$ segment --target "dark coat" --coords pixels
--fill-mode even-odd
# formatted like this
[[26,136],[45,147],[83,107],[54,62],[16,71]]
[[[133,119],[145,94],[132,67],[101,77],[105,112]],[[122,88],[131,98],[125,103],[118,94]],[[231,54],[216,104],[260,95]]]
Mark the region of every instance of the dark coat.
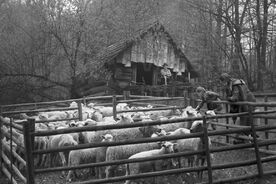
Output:
[[221,111],[222,109],[222,104],[212,103],[212,101],[220,101],[219,94],[211,91],[207,91],[202,95],[201,99],[201,103],[200,103],[197,108],[198,110],[201,109],[205,102],[207,106],[208,111],[209,110],[215,110],[215,112]]
[[[240,79],[232,79],[231,82],[228,83],[226,91],[227,99],[232,102],[242,101],[255,102],[256,102],[256,99],[252,92],[250,91],[244,81]],[[249,110],[247,105],[230,105],[230,113],[248,112],[248,110]],[[241,125],[249,125],[249,118],[247,117],[241,117],[240,120]]]

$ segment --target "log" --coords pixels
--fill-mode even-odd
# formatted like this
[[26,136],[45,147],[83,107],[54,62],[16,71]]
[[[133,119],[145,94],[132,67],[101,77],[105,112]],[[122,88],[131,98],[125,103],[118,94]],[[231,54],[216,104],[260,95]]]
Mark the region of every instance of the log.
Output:
[[[19,155],[13,150],[12,149],[12,153],[15,158],[25,167],[26,165],[25,159],[24,161],[23,158]],[[4,143],[2,139],[2,143],[3,147],[6,151],[10,151],[10,148],[5,144]]]
[[8,170],[5,166],[2,166],[2,170],[3,172],[6,176],[6,177],[10,179],[11,177],[12,180],[13,181],[9,181],[13,184],[17,184],[16,180],[15,180],[13,176],[12,178],[10,172]]
[[17,175],[19,179],[25,183],[27,183],[27,182],[26,178],[25,178],[14,164],[11,164],[11,162],[9,158],[8,158],[4,152],[2,152],[2,157],[5,163],[10,166],[11,165],[12,165],[12,169],[16,175]]

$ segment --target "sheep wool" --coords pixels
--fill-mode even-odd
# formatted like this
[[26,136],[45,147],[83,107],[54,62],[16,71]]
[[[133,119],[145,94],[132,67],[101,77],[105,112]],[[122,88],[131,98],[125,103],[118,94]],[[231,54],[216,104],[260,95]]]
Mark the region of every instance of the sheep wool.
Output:
[[[82,163],[89,163],[102,162],[105,160],[105,156],[107,147],[98,147],[96,148],[90,148],[77,150],[73,150],[69,153],[68,164],[70,166],[74,166],[78,165]],[[107,135],[102,136],[102,142],[109,142],[113,141],[113,136],[109,134],[105,134]],[[67,181],[71,181],[74,174],[76,177],[76,172],[71,170],[68,173],[67,177]],[[101,177],[101,171],[99,167],[96,171],[96,175],[99,177]]]
[[[125,145],[108,147],[107,151],[106,152],[106,161],[113,161],[117,160],[126,159],[133,155],[142,151],[146,151],[160,148],[160,144],[158,143],[144,143],[140,144],[130,145]],[[117,167],[116,165],[111,165],[113,166],[107,166],[106,169],[106,177],[114,176],[114,172]]]
[[[137,174],[141,173],[154,171],[158,171],[162,170],[163,166],[164,166],[164,162],[168,160],[168,159],[162,160],[164,159],[160,160],[156,160],[141,162],[132,163],[126,164],[126,175],[130,175]],[[173,153],[174,151],[174,144],[170,142],[165,142],[160,149],[156,149],[147,151],[143,151],[133,155],[129,157],[129,159],[142,158],[157,156],[169,153]],[[125,184],[129,184],[130,182],[128,179],[125,183]]]

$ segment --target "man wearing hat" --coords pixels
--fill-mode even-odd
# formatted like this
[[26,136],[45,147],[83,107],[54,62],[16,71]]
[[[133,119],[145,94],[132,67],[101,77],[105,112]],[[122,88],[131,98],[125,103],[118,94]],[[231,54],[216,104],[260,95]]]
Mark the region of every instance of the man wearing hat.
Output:
[[164,83],[166,86],[168,82],[168,80],[172,75],[169,69],[168,68],[168,64],[164,63],[166,64],[163,64],[163,69],[161,69],[161,77],[162,81],[163,81],[165,82],[161,82]]
[[[244,81],[242,79],[238,79],[232,78],[229,74],[225,73],[224,73],[220,75],[220,80],[226,84],[226,88],[225,86],[227,100],[231,102],[243,101],[256,102],[255,96],[253,94],[248,88]],[[248,112],[249,110],[247,105],[230,105],[230,113]],[[243,116],[241,116],[240,119],[240,125],[246,126],[250,126],[250,121],[249,117]],[[237,119],[237,117],[232,117],[234,123],[235,123]],[[247,135],[249,134],[247,133],[243,133]]]

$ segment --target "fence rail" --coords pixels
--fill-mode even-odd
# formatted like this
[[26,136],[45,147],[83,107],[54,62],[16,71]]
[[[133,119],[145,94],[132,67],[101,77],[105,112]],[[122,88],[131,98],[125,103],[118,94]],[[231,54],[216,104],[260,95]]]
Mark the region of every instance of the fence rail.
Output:
[[[214,181],[212,176],[213,170],[237,167],[251,165],[257,165],[258,173],[246,176],[220,180],[221,183],[236,181],[246,178],[252,178],[261,177],[275,172],[263,172],[262,163],[276,160],[276,156],[260,158],[260,147],[270,148],[267,146],[276,144],[276,140],[272,139],[268,140],[270,134],[276,127],[276,125],[269,125],[266,121],[264,126],[256,126],[252,123],[250,127],[234,125],[229,124],[229,120],[226,124],[212,123],[218,126],[223,126],[228,128],[224,130],[208,131],[207,122],[213,119],[227,119],[232,117],[249,116],[251,122],[253,122],[253,118],[275,119],[276,115],[265,115],[276,113],[276,110],[268,110],[268,107],[276,107],[276,102],[266,102],[268,97],[274,97],[275,94],[258,94],[259,97],[266,97],[265,102],[259,102],[255,103],[249,102],[244,102],[230,103],[226,101],[214,102],[229,105],[229,104],[246,105],[250,107],[265,107],[264,111],[254,112],[250,108],[249,112],[230,114],[222,114],[210,117],[206,116],[198,118],[184,118],[165,120],[148,121],[142,122],[139,121],[134,124],[126,125],[109,125],[81,128],[83,127],[63,129],[48,131],[35,131],[35,123],[50,122],[53,120],[43,121],[37,121],[30,119],[26,122],[21,122],[20,125],[12,121],[9,123],[2,121],[1,126],[3,124],[17,130],[23,131],[24,135],[25,148],[26,154],[25,161],[10,148],[11,151],[17,160],[26,166],[26,177],[23,176],[17,168],[13,165],[11,160],[4,163],[0,162],[3,171],[10,179],[14,183],[16,183],[12,173],[14,173],[25,183],[33,184],[35,181],[35,174],[42,173],[88,168],[86,167],[96,167],[123,164],[135,162],[141,162],[169,158],[177,158],[183,156],[195,155],[204,153],[207,157],[207,165],[193,168],[181,168],[141,174],[117,177],[79,182],[77,183],[107,183],[132,179],[143,178],[158,176],[177,174],[200,171],[207,171],[208,179],[208,183],[218,183],[219,181]],[[208,146],[208,137],[220,135],[227,136],[229,143],[229,138],[232,138],[231,134],[237,133],[248,132],[254,137],[247,139],[250,143],[235,145],[210,148],[206,146],[201,150],[169,154],[156,157],[152,157],[136,159],[129,159],[106,162],[101,162],[89,164],[83,164],[78,166],[35,169],[34,165],[33,155],[42,154],[88,148],[114,146],[130,144],[134,144],[192,138],[195,137],[203,138],[207,141],[203,144]],[[178,123],[185,121],[193,121],[196,120],[203,120],[203,132],[199,133],[194,133],[187,135],[150,138],[144,138],[133,140],[103,143],[92,143],[55,149],[39,150],[34,150],[34,138],[37,136],[48,136],[60,134],[65,134],[74,132],[107,130],[159,125],[163,124]],[[178,100],[184,101],[185,105],[190,104],[197,104],[196,100],[192,103],[189,98],[177,97],[153,98],[128,95],[128,97],[124,96],[119,96],[125,100],[118,100],[118,96],[108,96],[112,103],[105,103],[113,106],[113,116],[115,117],[120,113],[144,111],[151,111],[181,109],[186,106],[172,106],[168,107],[164,106],[160,107],[142,110],[122,111],[117,111],[116,104],[123,103],[133,103],[152,102]],[[255,153],[256,158],[252,160],[223,164],[212,165],[210,157],[211,153],[233,150],[238,150],[241,149],[253,149]],[[60,110],[77,110],[79,114],[78,120],[82,120],[82,107],[79,103],[90,100],[101,99],[105,97],[94,97],[82,99],[41,103],[31,103],[26,105],[46,105],[58,103],[62,103],[76,101],[78,102],[78,108],[49,108],[30,110],[22,110],[2,112],[2,115],[9,115],[23,113],[46,112]],[[0,141],[0,149],[1,156],[5,158],[4,150],[9,150],[7,145],[3,146],[3,141]],[[256,134],[257,131],[266,131],[266,139],[257,139]],[[1,136],[4,135],[12,141],[14,136],[1,132]],[[8,106],[6,108],[15,107],[14,105]],[[11,166],[6,168],[3,164]],[[69,120],[76,120],[76,118],[72,118]],[[140,98],[138,99],[129,99],[130,98]],[[8,171],[12,168],[12,172]]]

